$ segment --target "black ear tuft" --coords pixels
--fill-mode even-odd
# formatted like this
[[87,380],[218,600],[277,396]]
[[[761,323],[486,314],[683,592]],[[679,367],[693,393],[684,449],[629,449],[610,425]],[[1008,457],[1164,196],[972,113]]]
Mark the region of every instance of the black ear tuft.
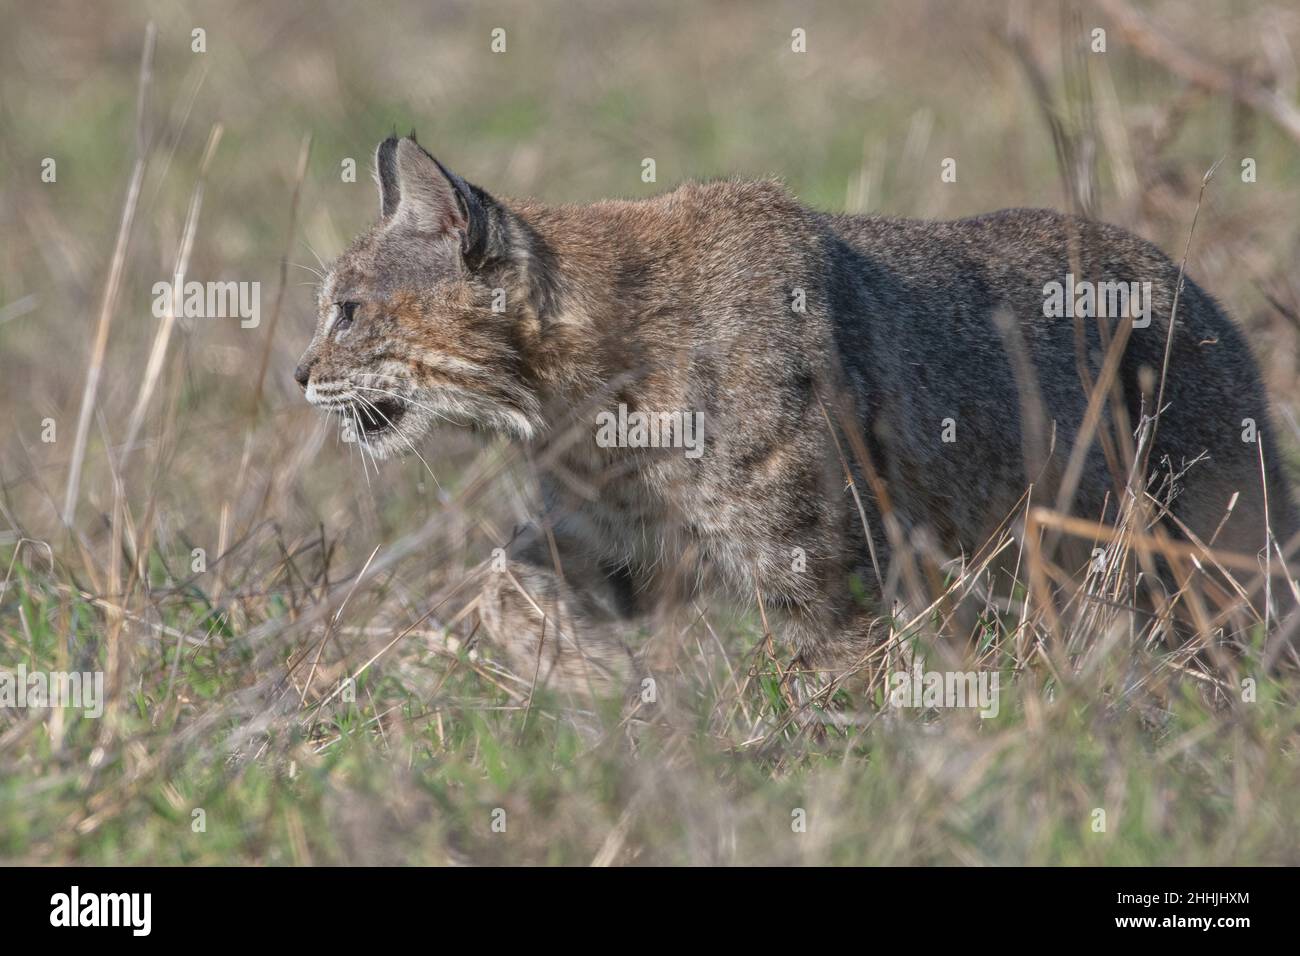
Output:
[[379,144],[375,156],[375,176],[379,186],[381,203],[381,215],[386,218],[392,215],[396,210],[401,199],[397,162],[397,149],[399,141],[397,135],[392,135]]

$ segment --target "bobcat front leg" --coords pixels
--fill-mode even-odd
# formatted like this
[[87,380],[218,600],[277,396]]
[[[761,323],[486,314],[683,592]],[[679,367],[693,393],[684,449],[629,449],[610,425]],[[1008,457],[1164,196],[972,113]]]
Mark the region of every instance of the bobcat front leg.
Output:
[[544,533],[534,530],[513,547],[503,566],[491,569],[480,597],[479,614],[490,644],[504,656],[512,671],[534,684],[591,696],[608,696],[627,690],[637,672],[637,657],[628,639],[636,628],[621,609],[617,582],[588,560],[552,548]]

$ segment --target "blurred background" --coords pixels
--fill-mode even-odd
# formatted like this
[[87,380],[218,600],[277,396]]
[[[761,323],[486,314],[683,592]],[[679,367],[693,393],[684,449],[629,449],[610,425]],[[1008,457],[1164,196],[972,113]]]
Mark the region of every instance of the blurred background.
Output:
[[[1077,210],[1133,229],[1179,260],[1210,167],[1187,269],[1247,329],[1276,403],[1282,456],[1300,463],[1296,364],[1300,309],[1300,118],[1296,105],[1300,8],[1286,2],[725,2],[223,3],[0,4],[0,211],[7,228],[0,255],[0,664],[105,668],[114,702],[103,722],[0,714],[0,858],[37,862],[1296,862],[1296,767],[1282,756],[1295,726],[1270,720],[1244,730],[1183,691],[1115,712],[1045,713],[1034,684],[1001,725],[861,729],[839,743],[792,741],[780,719],[779,659],[752,657],[763,628],[745,612],[718,608],[704,632],[726,660],[683,665],[709,692],[670,723],[629,739],[634,722],[598,711],[574,722],[463,648],[468,622],[439,601],[529,512],[526,483],[508,449],[450,430],[429,440],[423,457],[372,467],[303,401],[290,373],[313,328],[316,275],[377,213],[370,158],[380,138],[411,129],[449,167],[495,194],[568,202],[654,195],[688,178],[777,176],[815,208],[914,217],[956,217],[1015,205]],[[163,336],[152,285],[170,279],[181,256],[189,279],[261,283],[260,323],[182,318]],[[793,806],[813,807],[834,824],[792,843],[788,820]],[[328,699],[339,680],[378,653],[354,702]],[[484,822],[498,805],[522,821],[511,840],[494,840]],[[1118,821],[1108,836],[1088,830],[1088,813],[1104,804]],[[1169,742],[1199,726],[1204,737],[1173,754]],[[643,159],[654,158],[658,182],[642,182]],[[941,181],[944,160],[956,160],[956,182]]]

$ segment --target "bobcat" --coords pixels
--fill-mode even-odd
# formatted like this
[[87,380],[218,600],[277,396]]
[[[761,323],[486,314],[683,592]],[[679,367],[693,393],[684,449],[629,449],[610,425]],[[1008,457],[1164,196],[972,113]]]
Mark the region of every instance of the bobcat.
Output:
[[[1112,226],[1042,210],[1014,209],[946,223],[828,214],[807,209],[774,181],[691,182],[657,198],[566,206],[496,199],[445,168],[410,136],[382,141],[375,156],[381,218],[339,258],[321,285],[318,325],[295,375],[313,405],[351,416],[376,457],[405,451],[438,419],[507,433],[532,446],[544,499],[536,527],[512,543],[506,573],[488,574],[479,609],[489,638],[523,673],[575,685],[615,688],[639,673],[632,635],[646,613],[687,600],[700,586],[721,586],[779,616],[802,659],[815,668],[846,667],[878,638],[881,599],[900,545],[968,556],[1018,508],[1032,482],[1036,501],[1053,505],[1110,343],[1129,311],[1132,324],[1099,432],[1076,462],[1070,512],[1099,521],[1124,492],[1121,456],[1131,461],[1133,427],[1150,415],[1169,347],[1163,410],[1146,460],[1178,485],[1167,529],[1252,555],[1267,542],[1259,444],[1243,441],[1243,427],[1253,428],[1263,446],[1271,524],[1281,537],[1295,527],[1257,368],[1237,328],[1193,281],[1181,288],[1172,338],[1167,333],[1179,271],[1155,246]],[[683,447],[690,422],[699,424],[696,454]]]

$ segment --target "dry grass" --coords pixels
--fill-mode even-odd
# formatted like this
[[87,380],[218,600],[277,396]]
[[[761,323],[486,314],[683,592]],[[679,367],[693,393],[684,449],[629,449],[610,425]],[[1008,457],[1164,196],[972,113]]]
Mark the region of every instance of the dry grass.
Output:
[[[376,467],[305,408],[289,375],[311,322],[313,250],[329,257],[374,214],[368,150],[392,125],[413,126],[460,171],[498,191],[566,200],[645,194],[683,176],[780,173],[811,204],[943,217],[1010,205],[1074,206],[1138,230],[1178,256],[1245,326],[1279,406],[1285,448],[1261,450],[1296,463],[1299,169],[1284,106],[1258,110],[1259,88],[1291,102],[1300,15],[1276,5],[1157,4],[1146,9],[1163,36],[1216,39],[1191,55],[1203,74],[1183,80],[1167,51],[1115,23],[1106,55],[1080,55],[1071,39],[1124,13],[1112,2],[1055,9],[896,3],[820,6],[813,16],[779,3],[665,8],[593,4],[549,14],[527,5],[401,4],[381,23],[359,7],[229,4],[219,17],[197,5],[5,11],[1,206],[18,229],[0,262],[0,538],[0,665],[106,671],[110,706],[100,721],[61,711],[0,711],[0,860],[29,862],[918,863],[1297,863],[1300,828],[1295,667],[1243,596],[1287,586],[1285,541],[1259,561],[1172,542],[1149,531],[1164,494],[1134,439],[1129,492],[1100,526],[1064,517],[1062,503],[1031,500],[960,567],[908,547],[889,571],[900,605],[854,679],[811,691],[755,605],[698,602],[645,635],[662,677],[656,703],[565,699],[505,670],[478,641],[472,598],[486,558],[530,514],[528,468],[519,448],[440,432],[417,459]],[[930,667],[998,672],[1002,691],[999,715],[893,709],[887,680],[920,658]],[[195,278],[262,281],[263,323],[150,316],[151,284],[180,270]],[[1061,566],[1072,536],[1104,551],[1089,571]],[[994,557],[1013,556],[1011,597],[989,582]],[[1172,566],[1180,588],[1151,596],[1156,557]],[[657,157],[661,186],[639,182],[642,157]],[[792,27],[808,29],[809,54],[787,54]],[[491,27],[508,28],[509,53],[488,53]],[[958,158],[959,184],[940,184],[939,160]],[[190,53],[192,27],[207,28],[208,53]],[[1240,182],[1240,157],[1256,159],[1259,182]],[[43,157],[58,159],[57,183],[39,181]],[[153,56],[140,57],[150,17],[158,24]],[[356,184],[338,175],[347,156],[360,166]]]

